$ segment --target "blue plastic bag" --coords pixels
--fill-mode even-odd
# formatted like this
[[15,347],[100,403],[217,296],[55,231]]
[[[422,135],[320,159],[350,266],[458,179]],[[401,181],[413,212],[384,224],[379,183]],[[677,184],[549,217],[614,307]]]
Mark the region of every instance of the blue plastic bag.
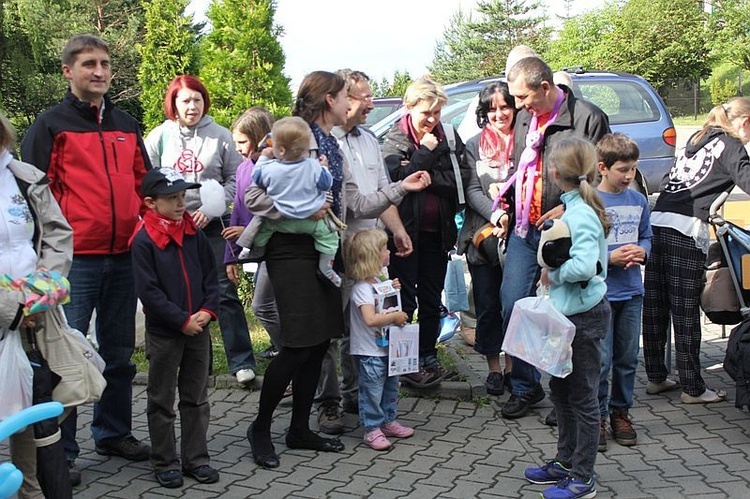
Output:
[[464,260],[462,256],[451,255],[451,259],[448,263],[445,278],[444,289],[446,300],[445,305],[450,313],[469,310],[469,305],[468,292],[464,275]]

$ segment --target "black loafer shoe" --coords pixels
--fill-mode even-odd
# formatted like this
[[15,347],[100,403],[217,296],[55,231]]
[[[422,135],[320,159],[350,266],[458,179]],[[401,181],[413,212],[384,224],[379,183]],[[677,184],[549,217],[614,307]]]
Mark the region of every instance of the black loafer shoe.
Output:
[[269,441],[270,449],[265,449],[259,448],[256,442],[256,436],[253,431],[253,423],[248,427],[247,434],[247,438],[251,447],[251,451],[254,461],[257,465],[267,469],[280,467],[280,460],[275,452],[269,436]]
[[305,449],[326,452],[342,452],[345,448],[344,444],[339,439],[329,439],[321,437],[311,432],[303,437],[298,436],[291,432],[288,432],[286,436],[286,445],[291,449]]

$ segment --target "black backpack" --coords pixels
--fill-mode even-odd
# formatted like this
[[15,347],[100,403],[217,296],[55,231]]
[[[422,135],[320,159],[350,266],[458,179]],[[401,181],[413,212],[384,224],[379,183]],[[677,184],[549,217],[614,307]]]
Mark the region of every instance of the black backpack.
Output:
[[750,320],[745,320],[731,331],[728,342],[724,362],[724,369],[735,382],[736,390],[736,397],[735,406],[741,409],[746,405],[750,410]]

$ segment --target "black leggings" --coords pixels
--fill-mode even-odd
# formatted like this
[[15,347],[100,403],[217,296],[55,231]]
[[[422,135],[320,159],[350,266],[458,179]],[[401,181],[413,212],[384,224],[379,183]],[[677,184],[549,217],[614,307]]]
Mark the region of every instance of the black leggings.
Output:
[[310,432],[309,425],[309,417],[320,374],[322,361],[331,341],[327,340],[322,343],[311,347],[295,348],[281,348],[278,356],[273,359],[266,370],[261,391],[258,414],[254,424],[254,431],[260,434],[269,434],[274,411],[283,397],[284,393],[291,380],[293,386],[293,405],[291,421],[289,431],[297,435],[303,435]]

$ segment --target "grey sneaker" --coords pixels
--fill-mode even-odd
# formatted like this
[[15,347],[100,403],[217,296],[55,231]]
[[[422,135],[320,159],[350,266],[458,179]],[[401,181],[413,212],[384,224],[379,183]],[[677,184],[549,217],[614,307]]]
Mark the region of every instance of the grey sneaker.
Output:
[[319,428],[321,432],[332,435],[338,435],[344,433],[345,429],[341,412],[339,408],[339,404],[337,403],[329,403],[321,404],[318,413],[318,418]]

